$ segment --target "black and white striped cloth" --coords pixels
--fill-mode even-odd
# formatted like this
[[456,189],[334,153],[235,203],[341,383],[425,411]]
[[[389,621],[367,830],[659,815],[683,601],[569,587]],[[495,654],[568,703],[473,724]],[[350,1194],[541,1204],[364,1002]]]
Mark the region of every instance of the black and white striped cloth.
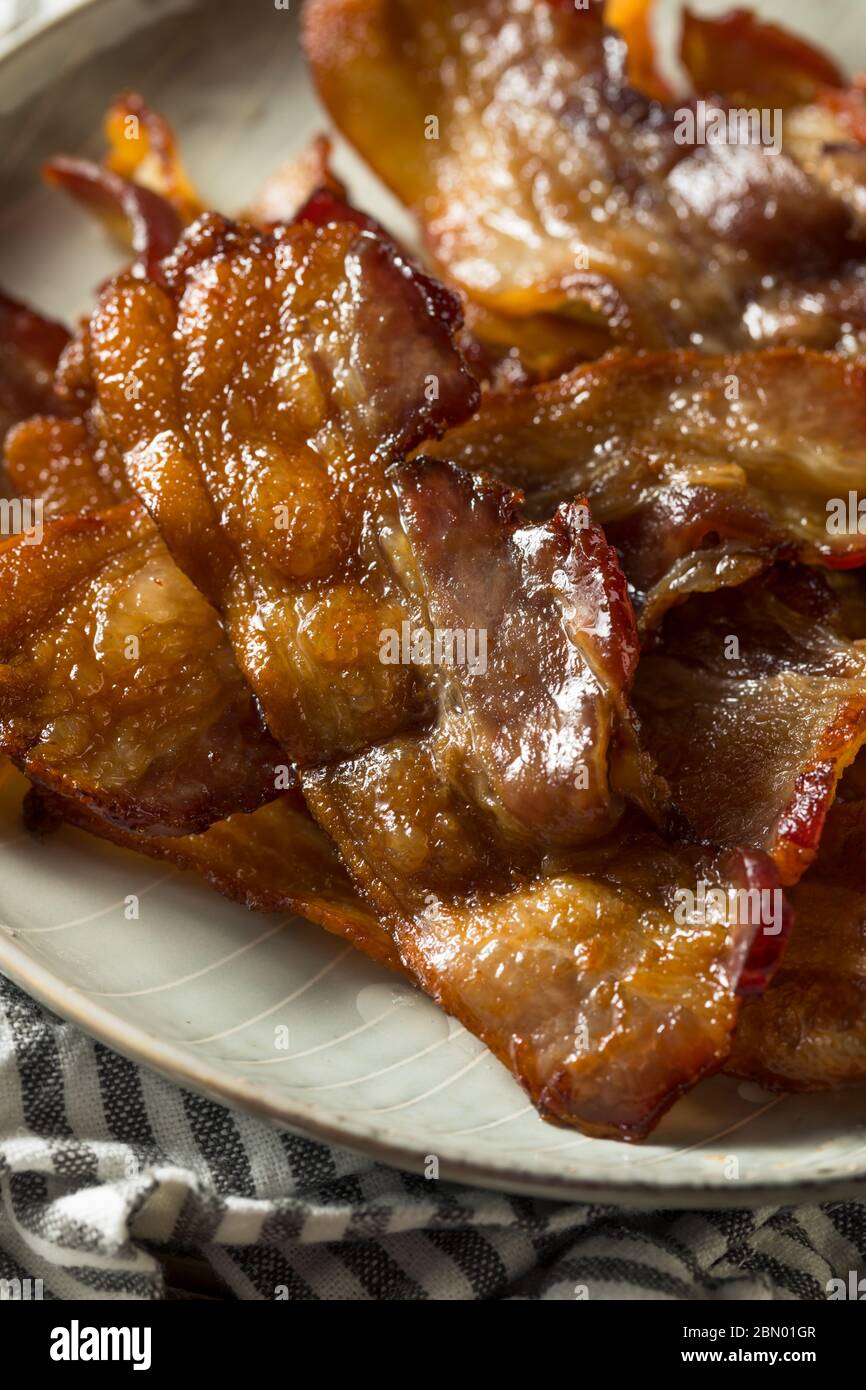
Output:
[[543,1202],[435,1182],[382,1167],[347,1152],[287,1134],[186,1091],[131,1063],[45,1010],[0,976],[0,1299],[38,1291],[46,1299],[159,1299],[195,1295],[249,1300],[578,1299],[824,1299],[829,1281],[866,1268],[866,1204],[835,1203],[816,1208],[715,1212],[630,1212],[612,1207]]

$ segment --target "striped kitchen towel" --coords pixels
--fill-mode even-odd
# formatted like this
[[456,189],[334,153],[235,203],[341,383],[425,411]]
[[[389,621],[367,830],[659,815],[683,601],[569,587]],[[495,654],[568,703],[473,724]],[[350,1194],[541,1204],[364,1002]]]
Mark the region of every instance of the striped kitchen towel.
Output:
[[188,1092],[127,1061],[42,1008],[12,983],[0,977],[0,1299],[27,1296],[54,1299],[156,1299],[197,1296],[260,1300],[557,1299],[824,1299],[829,1281],[866,1268],[866,1206],[860,1203],[724,1212],[631,1212],[612,1207],[538,1201],[433,1181],[377,1165],[346,1151],[290,1135]]

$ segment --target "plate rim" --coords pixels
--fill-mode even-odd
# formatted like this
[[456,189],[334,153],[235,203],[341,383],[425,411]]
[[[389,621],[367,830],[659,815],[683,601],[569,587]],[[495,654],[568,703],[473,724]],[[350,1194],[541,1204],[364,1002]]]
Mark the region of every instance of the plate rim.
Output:
[[[16,942],[14,929],[0,920],[0,972],[48,1008],[129,1059],[154,1070],[170,1081],[294,1133],[349,1149],[391,1166],[423,1174],[425,1154],[371,1122],[308,1102],[289,1100],[278,1089],[243,1078],[189,1053],[182,1044],[158,1037],[91,998],[25,952]],[[491,1153],[481,1161],[466,1156],[438,1154],[440,1180],[546,1199],[614,1203],[619,1207],[736,1208],[866,1197],[866,1143],[859,1172],[821,1174],[812,1179],[789,1182],[782,1175],[744,1184],[679,1177],[665,1182],[661,1166],[651,1181],[634,1174],[627,1182],[563,1174],[539,1174]],[[77,0],[68,10],[26,22],[0,51],[0,77],[26,53],[98,9],[117,8],[117,0]],[[201,5],[202,0],[171,0],[154,6],[142,28],[174,14],[179,16]],[[50,78],[38,90],[48,90]]]
[[[181,1044],[158,1037],[93,1000],[28,955],[15,942],[13,928],[0,921],[0,971],[51,1010],[131,1060],[150,1067],[174,1083],[303,1136],[344,1147],[394,1167],[423,1174],[426,1155],[376,1125],[302,1101],[290,1101],[270,1086],[247,1080],[189,1054]],[[533,1172],[491,1155],[483,1161],[439,1152],[439,1180],[557,1200],[608,1202],[624,1207],[737,1208],[866,1196],[866,1145],[860,1174],[828,1174],[789,1183],[781,1177],[742,1185],[679,1177],[669,1183],[659,1176],[650,1181],[635,1176],[626,1182]]]

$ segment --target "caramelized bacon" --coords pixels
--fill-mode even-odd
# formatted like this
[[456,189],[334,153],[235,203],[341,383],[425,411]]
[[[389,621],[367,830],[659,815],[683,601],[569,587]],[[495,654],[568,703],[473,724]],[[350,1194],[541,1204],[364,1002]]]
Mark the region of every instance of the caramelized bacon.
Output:
[[111,234],[134,251],[137,269],[149,276],[157,276],[160,261],[174,248],[183,227],[183,221],[174,207],[161,195],[114,172],[110,169],[87,160],[69,156],[56,156],[43,165],[43,176],[48,184],[63,190],[100,219]]
[[677,893],[698,894],[698,883],[721,889],[727,906],[739,888],[777,892],[773,868],[760,856],[733,855],[727,860],[665,843],[659,836],[623,822],[608,839],[560,860],[555,868],[516,869],[512,843],[503,843],[451,787],[434,739],[402,739],[385,744],[349,762],[304,775],[305,795],[390,931],[408,970],[440,1004],[479,1037],[509,1067],[546,1118],[604,1137],[639,1139],[647,1133],[678,1095],[725,1061],[738,1011],[738,990],[749,975],[749,956],[757,940],[762,944],[761,984],[787,931],[786,918],[773,938],[763,937],[757,919],[724,909],[684,928],[676,909]]
[[670,785],[673,800],[692,834],[716,844],[749,845],[765,850],[774,858],[784,883],[795,883],[815,856],[839,776],[866,741],[866,643],[854,643],[838,635],[831,624],[832,600],[819,575],[809,571],[783,570],[736,588],[693,599],[667,616],[655,646],[641,660],[635,694],[645,740]]
[[35,415],[9,430],[5,447],[6,470],[18,493],[27,497],[41,499],[46,515],[57,516],[91,512],[110,507],[131,496],[119,461],[105,441],[95,434],[89,419]]
[[[714,351],[751,345],[755,333],[742,323],[743,309],[773,290],[776,276],[835,278],[866,253],[866,242],[845,200],[806,172],[787,149],[777,153],[757,144],[719,143],[691,149],[681,142],[678,112],[642,96],[625,79],[625,44],[605,28],[599,3],[582,10],[556,0],[460,0],[314,0],[305,10],[306,46],[321,96],[342,130],[421,222],[427,244],[442,274],[481,305],[518,318],[550,311],[602,324],[616,339],[642,347],[695,345]],[[793,81],[794,62],[775,71]]]
[[[725,859],[685,846],[667,845],[633,809],[601,840],[615,815],[606,780],[652,806],[652,775],[637,750],[623,697],[635,666],[636,636],[620,575],[600,532],[579,521],[580,503],[564,508],[544,526],[517,526],[508,492],[470,479],[452,466],[422,459],[394,470],[403,526],[411,551],[403,571],[414,571],[430,624],[465,631],[468,617],[488,626],[485,668],[441,666],[435,724],[424,732],[402,735],[352,758],[302,773],[303,794],[394,939],[403,964],[428,992],[483,1040],[510,1067],[544,1115],[592,1134],[640,1139],[681,1091],[721,1064],[729,1049],[741,989],[764,984],[788,926],[781,898],[771,943],[768,919],[735,912],[730,901],[739,887],[777,893],[778,877],[765,855],[732,854]],[[699,882],[720,890],[721,906],[704,917],[677,917],[677,893],[697,895]],[[620,747],[610,735],[616,710]]]
[[107,112],[104,127],[109,150],[101,163],[64,155],[55,156],[43,165],[43,176],[49,185],[62,189],[102,221],[111,234],[134,251],[136,273],[158,277],[160,261],[172,251],[182,231],[202,210],[202,203],[183,166],[172,128],[163,116],[149,108],[138,94],[130,92],[118,97]]
[[104,161],[107,168],[121,177],[157,194],[173,206],[184,225],[189,225],[204,209],[200,197],[184,167],[173,130],[164,116],[150,108],[138,93],[128,91],[114,101],[105,118],[104,129],[109,149]]
[[[224,614],[235,652],[277,740],[299,761],[316,761],[387,735],[424,712],[413,669],[379,661],[379,632],[402,621],[401,599],[382,555],[394,499],[383,478],[387,462],[472,409],[477,391],[451,341],[458,319],[454,298],[406,265],[391,245],[351,224],[286,227],[270,238],[211,217],[191,228],[165,272],[175,298],[153,284],[122,278],[106,289],[91,325],[100,410],[131,476],[179,563]],[[122,387],[133,372],[143,385],[132,403]]]
[[437,737],[450,782],[515,840],[542,838],[548,845],[585,843],[602,835],[623,813],[623,792],[651,812],[660,793],[638,748],[626,697],[637,665],[638,645],[634,616],[619,563],[581,500],[561,506],[548,524],[531,526],[523,521],[508,490],[438,461],[421,458],[392,471],[411,558],[401,563],[407,585],[414,579],[426,631],[466,635],[463,659],[441,661],[433,674],[438,708]]
[[17,422],[38,411],[63,409],[53,390],[52,378],[59,358],[69,339],[66,329],[0,292],[0,448],[8,430]]
[[698,16],[686,8],[683,15],[680,57],[698,96],[724,97],[732,106],[787,109],[813,102],[829,89],[842,89],[846,81],[837,65],[825,54],[803,39],[775,24],[762,21],[746,9],[737,9],[721,16]]
[[0,747],[36,783],[73,798],[115,824],[155,834],[189,833],[237,809],[251,810],[274,795],[277,768],[285,766],[285,758],[262,729],[255,706],[234,663],[217,616],[171,560],[154,527],[137,504],[127,503],[109,512],[47,522],[39,544],[25,534],[0,547],[0,586],[5,594],[0,633]]
[[[862,365],[815,353],[775,352],[715,358],[692,353],[666,353],[634,357],[612,356],[537,388],[485,397],[478,415],[429,448],[475,469],[490,470],[526,492],[531,514],[547,515],[559,501],[583,492],[620,555],[640,606],[645,630],[655,625],[670,605],[693,592],[743,582],[780,554],[835,568],[866,563],[866,535],[849,529],[848,500],[863,479],[866,456],[866,374]],[[845,503],[844,531],[830,529],[839,519],[833,501]]]
[[755,1080],[765,1087],[790,1091],[813,1091],[866,1082],[866,824],[866,802],[838,800],[830,810],[817,861],[790,895],[796,923],[783,963],[763,998],[747,1002],[741,1013],[728,1072]]

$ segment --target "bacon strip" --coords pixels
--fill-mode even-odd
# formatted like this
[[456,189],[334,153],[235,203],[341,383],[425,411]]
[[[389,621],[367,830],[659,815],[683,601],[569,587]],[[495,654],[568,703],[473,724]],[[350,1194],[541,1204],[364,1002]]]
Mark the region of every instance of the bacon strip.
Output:
[[63,409],[53,390],[52,378],[59,358],[70,337],[64,327],[0,292],[0,448],[9,429],[19,421],[38,411]]
[[98,217],[110,233],[133,250],[137,266],[150,277],[158,274],[159,263],[174,247],[183,227],[182,219],[172,205],[159,194],[115,173],[111,169],[84,159],[60,155],[49,160],[43,167],[43,177],[48,184],[61,189]]
[[[309,527],[318,516],[303,494],[305,528],[283,552],[278,589],[269,528],[250,533],[258,502],[255,492],[238,493],[227,462],[245,458],[252,423],[280,444],[265,457],[282,485],[287,453],[296,479],[310,457],[281,425],[274,398],[275,369],[282,394],[308,405],[303,431],[352,491],[356,525],[348,533],[365,575],[364,593],[390,597],[371,622],[348,627],[356,647],[414,691],[414,703],[388,711],[397,726],[389,738],[379,702],[357,703],[348,738],[339,685],[324,696],[303,628],[284,627],[281,657],[295,677],[295,710],[317,709],[318,718],[288,720],[272,686],[260,686],[269,720],[305,767],[304,793],[386,923],[405,967],[505,1057],[545,1112],[594,1132],[641,1136],[681,1090],[727,1055],[740,986],[766,976],[765,949],[749,961],[762,924],[735,920],[726,897],[703,931],[679,933],[670,899],[702,870],[721,887],[777,884],[768,860],[735,854],[725,866],[699,851],[671,850],[641,822],[612,847],[614,888],[575,868],[581,846],[617,825],[626,799],[653,810],[660,791],[636,745],[625,696],[638,652],[633,617],[614,558],[578,502],[541,527],[525,526],[507,489],[472,479],[442,462],[416,460],[384,476],[382,438],[398,453],[430,422],[406,425],[406,392],[439,337],[422,346],[430,311],[410,312],[401,342],[404,390],[392,405],[388,352],[370,415],[358,413],[366,378],[342,381],[343,352],[330,379],[335,345],[296,311],[297,286],[279,282],[280,265],[305,265],[304,286],[318,306],[339,299],[343,275],[352,287],[347,324],[367,323],[364,285],[401,286],[417,305],[415,276],[404,268],[394,281],[395,255],[369,232],[335,224],[262,243],[245,229],[207,223],[185,240],[166,276],[179,298],[178,321],[153,287],[122,281],[106,294],[93,332],[99,401],[130,469],[178,553],[226,607],[240,659],[248,663],[237,594],[214,569],[189,525],[191,494],[219,504],[224,525],[216,531],[202,502],[197,517],[210,526],[207,545],[243,569],[266,627],[274,598],[325,601],[329,642],[344,640],[330,604],[334,557],[320,567],[308,553]],[[638,982],[614,1028],[617,1042],[607,1052],[591,997],[610,990],[591,968],[599,937],[560,997],[562,968],[551,939],[561,918],[532,904],[535,892],[587,928],[618,902],[625,923],[617,954]],[[489,637],[485,666],[446,662],[429,671],[381,661],[372,636],[387,628],[466,633],[470,618]],[[480,1002],[501,993],[498,966],[471,923],[498,931],[525,902],[520,949],[537,940],[537,967],[518,976],[493,1028]],[[433,893],[454,913],[447,935],[462,963],[451,970],[443,938],[415,953],[419,910]],[[130,413],[111,389],[134,342],[145,408]],[[586,1009],[595,1082],[569,1061],[576,1043],[563,1009]],[[330,419],[306,390],[310,335],[328,351],[315,376]],[[639,839],[646,880],[636,897],[619,881]],[[274,285],[284,308],[277,359],[257,355],[267,348]],[[169,344],[180,361],[179,404],[161,375]],[[380,887],[394,876],[392,848],[403,876],[418,867],[418,894],[400,878],[386,901]],[[232,388],[241,349],[247,374],[243,412]],[[327,742],[304,748],[305,726],[334,730]],[[324,294],[317,276],[327,255],[339,278]],[[357,564],[343,539],[339,560],[351,577]],[[649,1000],[659,989],[665,999],[650,1020]],[[384,409],[396,410],[399,424],[383,427]],[[272,285],[256,285],[260,257]],[[136,324],[152,326],[142,352]],[[467,971],[478,981],[479,1000],[465,984]],[[636,1064],[661,1030],[665,1040]],[[378,315],[391,300],[380,289]]]
[[784,569],[735,589],[696,598],[668,615],[655,646],[641,660],[635,694],[645,740],[670,785],[674,803],[692,834],[717,844],[748,845],[766,850],[777,863],[783,883],[794,883],[814,859],[839,777],[866,741],[866,642],[852,642],[834,632],[830,595],[817,573]]
[[838,800],[830,811],[817,861],[790,896],[797,921],[782,965],[768,991],[760,1000],[748,1001],[740,1016],[733,1052],[726,1069],[770,1088],[791,1091],[817,1091],[866,1082],[866,850],[866,802]]
[[[349,762],[304,775],[304,794],[390,931],[405,965],[431,995],[486,1043],[523,1085],[544,1117],[598,1136],[637,1140],[646,1135],[677,1096],[722,1064],[730,1049],[742,988],[767,983],[789,925],[774,870],[765,857],[736,854],[725,859],[675,844],[626,822],[589,850],[560,858],[558,867],[521,873],[515,869],[513,844],[498,839],[451,788],[434,742],[408,739],[393,741]],[[720,890],[722,907],[702,921],[677,916],[678,893],[696,897],[700,888]],[[779,909],[777,926],[738,910],[737,892],[751,890]]]
[[217,616],[171,560],[151,522],[137,504],[128,503],[110,512],[46,522],[42,537],[18,536],[0,548],[0,584],[6,598],[0,623],[0,748],[36,783],[78,799],[116,824],[162,835],[201,829],[236,809],[252,809],[274,795],[278,770],[286,760],[262,728],[255,705],[234,663]]
[[[275,736],[296,761],[315,761],[383,737],[424,712],[412,669],[382,665],[378,633],[402,621],[402,598],[381,555],[394,503],[383,473],[389,461],[474,408],[477,390],[451,340],[458,320],[453,298],[410,268],[389,243],[350,224],[282,228],[273,238],[208,217],[188,233],[166,274],[172,277],[176,302],[157,286],[122,278],[106,290],[93,320],[93,353],[101,410],[130,475],[179,563],[224,614],[234,649]],[[132,371],[143,381],[142,398],[131,404],[121,387]]]
[[138,93],[126,91],[113,102],[105,117],[104,128],[109,150],[103,162],[108,169],[124,178],[159,195],[173,206],[184,226],[190,223],[204,211],[200,197],[184,167],[172,127],[164,116],[150,108]]
[[[676,1096],[727,1056],[741,989],[764,985],[788,926],[775,871],[765,856],[734,853],[726,859],[683,845],[669,846],[633,812],[586,850],[587,831],[599,836],[605,824],[586,819],[588,787],[598,803],[596,759],[604,758],[610,737],[590,717],[600,706],[591,684],[602,678],[609,692],[629,683],[637,648],[624,592],[600,534],[577,526],[574,508],[565,508],[546,526],[515,528],[508,492],[470,480],[453,467],[422,459],[395,471],[401,516],[432,624],[463,625],[468,614],[480,615],[493,635],[484,669],[441,670],[436,723],[426,732],[401,736],[346,761],[302,773],[303,793],[392,935],[406,969],[510,1067],[544,1115],[594,1134],[634,1139],[644,1136]],[[677,894],[696,895],[701,882],[720,890],[721,906],[706,919],[676,917]],[[738,888],[762,889],[778,906],[776,926],[757,915],[738,915],[730,902]],[[639,785],[647,770],[632,760],[630,777]],[[616,784],[615,758],[608,752],[611,782]]]
[[866,563],[866,535],[849,524],[849,494],[860,486],[866,460],[866,372],[861,365],[814,353],[781,351],[715,358],[692,353],[664,353],[631,358],[613,355],[552,383],[519,392],[487,395],[477,415],[429,448],[475,469],[489,470],[526,492],[531,513],[544,516],[562,499],[582,492],[620,554],[639,606],[645,632],[655,626],[669,606],[694,592],[742,582],[780,555],[834,568]]
[[692,345],[716,351],[751,345],[756,323],[745,324],[742,312],[774,291],[774,277],[836,279],[850,262],[863,263],[866,241],[844,198],[805,171],[787,146],[778,153],[757,144],[730,143],[688,148],[678,111],[642,97],[626,80],[626,45],[605,28],[599,3],[582,10],[558,0],[460,0],[314,0],[305,10],[306,47],[319,92],[339,127],[418,218],[439,272],[484,307],[520,318],[550,311],[602,324],[619,340],[643,348]]
[[837,65],[815,46],[775,24],[760,20],[746,9],[738,9],[717,17],[700,16],[685,8],[683,16],[680,57],[695,90],[701,96],[724,97],[732,106],[787,109],[813,102],[827,90],[845,88],[845,78]]

